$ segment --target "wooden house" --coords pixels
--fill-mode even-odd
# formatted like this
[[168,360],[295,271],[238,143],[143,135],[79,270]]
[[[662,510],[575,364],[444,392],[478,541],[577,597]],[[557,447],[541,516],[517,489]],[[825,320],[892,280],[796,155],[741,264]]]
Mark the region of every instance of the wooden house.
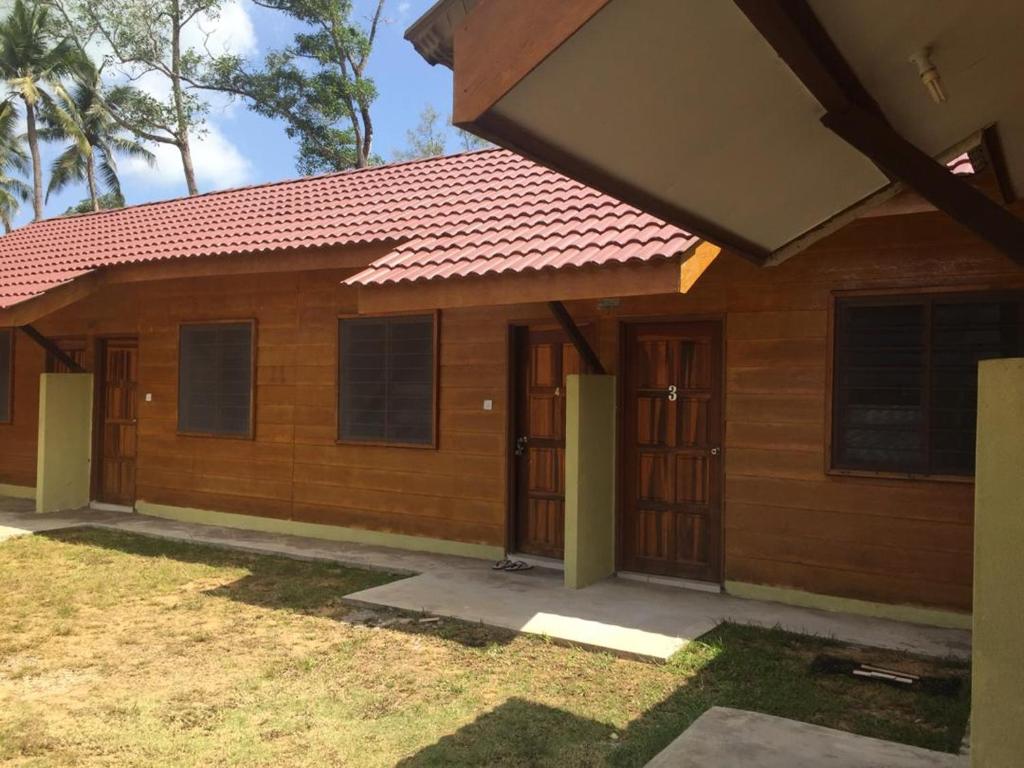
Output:
[[768,270],[506,150],[489,150],[39,222],[0,239],[0,492],[34,496],[40,461],[40,376],[91,372],[91,436],[87,501],[178,519],[499,559],[505,552],[566,561],[567,582],[576,587],[614,572],[679,579],[694,585],[815,604],[825,597],[846,608],[956,625],[970,612],[975,388],[973,373],[978,357],[1020,355],[1024,341],[1024,274],[1002,254],[935,211],[861,218],[779,266]]

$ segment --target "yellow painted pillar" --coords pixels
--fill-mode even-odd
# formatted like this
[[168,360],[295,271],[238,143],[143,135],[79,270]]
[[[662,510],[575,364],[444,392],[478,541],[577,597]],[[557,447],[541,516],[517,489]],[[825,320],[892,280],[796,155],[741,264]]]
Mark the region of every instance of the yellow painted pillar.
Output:
[[615,377],[606,375],[571,375],[567,377],[565,476],[565,585],[571,588],[581,588],[614,574],[615,566],[615,451],[616,429]]
[[981,361],[979,372],[976,486],[975,490],[971,765],[980,768],[1021,765],[1024,760],[1024,668],[1020,652],[1024,642],[1024,449],[1024,358]]
[[36,510],[41,513],[74,509],[89,504],[91,468],[93,394],[93,376],[89,374],[42,374],[40,384]]

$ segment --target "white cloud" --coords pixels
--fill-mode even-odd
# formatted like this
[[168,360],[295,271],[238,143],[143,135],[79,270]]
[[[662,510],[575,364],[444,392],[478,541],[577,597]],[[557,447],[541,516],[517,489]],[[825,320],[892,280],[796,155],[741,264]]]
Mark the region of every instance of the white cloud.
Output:
[[184,28],[182,40],[185,47],[200,50],[207,50],[216,55],[228,53],[246,57],[250,56],[257,51],[257,39],[254,26],[246,3],[241,0],[230,0],[222,5],[218,13],[212,15],[207,13],[201,14]]
[[[193,164],[200,192],[241,185],[251,180],[253,165],[214,124],[208,124],[206,132],[199,136],[192,136],[190,143]],[[134,158],[123,160],[120,169],[123,176],[132,178],[148,187],[155,188],[175,187],[184,190],[184,179],[180,155],[177,148],[165,143],[151,147],[156,156],[156,167],[151,168],[142,161]]]

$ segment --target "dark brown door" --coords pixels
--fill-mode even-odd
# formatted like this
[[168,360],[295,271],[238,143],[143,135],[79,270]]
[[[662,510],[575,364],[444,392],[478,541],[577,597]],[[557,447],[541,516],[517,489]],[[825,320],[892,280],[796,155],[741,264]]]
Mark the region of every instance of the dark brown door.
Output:
[[624,452],[625,473],[621,533],[621,568],[627,570],[713,581],[721,580],[721,336],[718,323],[693,322],[633,325],[627,328],[626,341]]
[[516,482],[515,547],[519,552],[561,559],[564,555],[565,385],[567,375],[579,372],[579,358],[575,348],[560,331],[539,331],[523,329],[519,338],[518,370],[515,442]]
[[130,506],[134,504],[137,442],[137,384],[138,352],[136,340],[109,340],[102,344],[100,390],[98,422],[99,428],[99,444],[97,454],[100,458],[97,470],[97,501]]

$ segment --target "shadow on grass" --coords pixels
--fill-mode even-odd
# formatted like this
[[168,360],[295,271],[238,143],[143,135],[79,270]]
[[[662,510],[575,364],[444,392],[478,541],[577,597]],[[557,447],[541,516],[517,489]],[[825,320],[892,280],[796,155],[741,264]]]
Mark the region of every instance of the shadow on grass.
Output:
[[345,600],[345,596],[410,576],[350,566],[324,560],[306,560],[157,537],[133,532],[82,527],[47,532],[40,535],[65,544],[80,544],[147,558],[162,558],[182,563],[203,565],[213,568],[240,568],[247,572],[231,582],[203,590],[203,594],[271,610],[280,610],[352,623],[352,619],[374,623],[374,613],[388,628],[414,634],[429,634],[475,648],[509,643],[517,636],[515,632],[450,620],[420,624],[417,617],[408,617],[406,612],[371,606],[362,609]]
[[[946,673],[967,677],[965,663],[913,660],[893,652],[853,649],[828,640],[807,637],[776,630],[724,624],[675,655],[665,668],[679,682],[670,694],[629,723],[613,740],[611,724],[519,697],[510,699],[467,725],[402,761],[403,766],[491,765],[495,766],[582,765],[642,766],[713,705],[751,710],[936,750],[955,751],[962,738],[969,710],[969,685],[955,698],[893,688],[841,676],[817,677],[808,670],[815,655],[841,647],[844,653],[863,654],[863,660],[897,668],[905,662],[927,666],[926,674]],[[48,537],[67,544],[82,544],[136,555],[245,571],[234,581],[207,589],[205,594],[267,608],[350,621],[353,608],[343,602],[345,595],[403,577],[348,567],[336,563],[298,560],[104,530],[79,529],[48,533]],[[472,647],[508,644],[516,633],[453,620],[422,624],[413,616],[383,611],[382,615],[398,620],[387,628],[452,641]],[[593,691],[594,696],[615,697],[615,689]]]
[[[512,699],[398,764],[402,766],[564,766],[605,765],[620,768],[644,766],[711,707],[722,706],[755,711],[939,751],[956,752],[961,742],[970,706],[967,687],[955,698],[899,689],[848,678],[819,678],[808,673],[808,659],[823,648],[839,645],[775,630],[724,624],[676,656],[668,666],[679,675],[679,684],[670,694],[617,731],[608,723],[521,698]],[[934,662],[935,666],[952,674],[965,674],[964,666],[957,662]]]
[[498,707],[481,715],[474,721],[396,764],[396,768],[425,768],[437,766],[562,766],[578,764],[572,757],[572,745],[586,746],[578,752],[594,757],[594,744],[613,746],[610,737],[614,730],[609,725],[556,708],[518,698],[511,698]]

